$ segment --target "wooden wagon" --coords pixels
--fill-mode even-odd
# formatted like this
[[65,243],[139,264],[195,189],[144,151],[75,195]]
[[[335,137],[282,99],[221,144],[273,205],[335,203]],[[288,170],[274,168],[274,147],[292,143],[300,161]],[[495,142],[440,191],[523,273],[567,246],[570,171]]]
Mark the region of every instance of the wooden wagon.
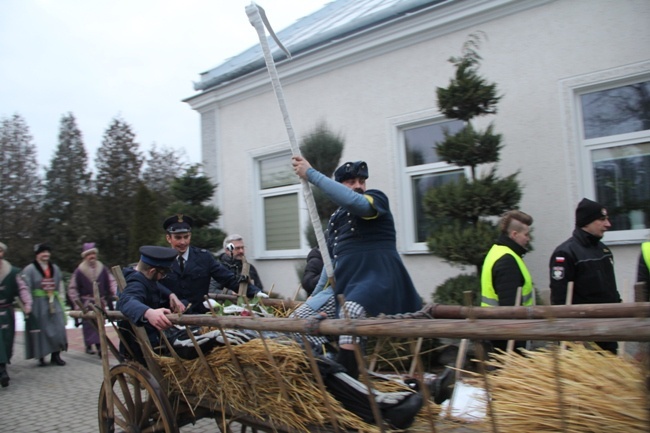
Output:
[[[467,341],[493,339],[520,339],[551,341],[650,341],[650,303],[631,303],[578,306],[500,307],[486,309],[454,306],[430,305],[417,314],[394,317],[347,320],[315,320],[274,317],[232,317],[208,315],[168,315],[169,320],[178,325],[210,327],[222,331],[228,329],[267,331],[297,335],[313,334],[376,337],[378,342],[396,339],[412,341],[409,375],[424,377],[419,348],[426,339],[452,338]],[[180,428],[203,418],[213,418],[219,430],[225,433],[241,430],[284,432],[333,432],[346,431],[346,426],[324,398],[326,419],[318,425],[282,425],[266,414],[242,411],[223,400],[198,392],[188,392],[164,374],[160,356],[154,353],[143,328],[134,327],[137,340],[143,350],[147,366],[125,359],[107,335],[105,326],[116,327],[116,321],[126,319],[120,312],[106,311],[94,306],[92,311],[74,311],[70,313],[74,318],[95,319],[101,338],[103,372],[104,376],[99,396],[98,416],[100,432],[178,432]],[[424,421],[410,431],[486,431],[486,425],[494,432],[500,431],[496,423],[482,425],[479,430],[474,430],[471,424],[440,423],[439,410],[432,410],[430,402],[421,410]],[[189,332],[199,356],[198,361],[205,380],[218,381],[203,352]],[[283,373],[277,365],[273,366],[273,354],[266,350],[273,368],[278,400],[286,397]],[[391,431],[374,404],[375,424],[354,429],[360,431]],[[323,395],[328,394],[316,367],[313,353],[306,346],[305,355],[311,364],[314,381]],[[374,385],[369,373],[374,363],[361,363],[361,380],[371,389]],[[292,309],[294,302],[269,299],[260,301],[269,306]],[[180,366],[180,375],[189,374],[183,366],[183,362],[169,345],[172,356],[164,361]],[[238,358],[226,341],[234,370],[240,368]],[[118,360],[117,365],[110,366],[108,351]],[[117,330],[118,339],[124,340],[124,336]],[[484,367],[479,373],[487,376]],[[426,386],[423,393],[428,402]],[[359,360],[363,355],[358,350]]]

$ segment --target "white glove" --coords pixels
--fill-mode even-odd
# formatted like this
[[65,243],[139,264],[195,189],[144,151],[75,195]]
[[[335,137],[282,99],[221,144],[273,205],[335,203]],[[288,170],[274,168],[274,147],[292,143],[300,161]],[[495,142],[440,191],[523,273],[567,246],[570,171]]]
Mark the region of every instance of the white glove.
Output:
[[255,294],[256,297],[261,298],[269,298],[269,295],[261,291]]
[[[227,339],[230,344],[235,345],[243,344],[250,341],[250,337],[242,332],[236,330],[228,329],[223,331]],[[216,339],[220,344],[225,344],[225,342],[221,333],[220,332]]]
[[203,304],[205,308],[210,309],[210,307],[211,305],[213,309],[218,309],[220,304],[213,299],[209,299],[205,301],[204,300]]
[[[193,342],[189,337],[186,339],[178,339],[173,342],[173,346],[184,347],[193,347]],[[209,341],[210,337],[206,334],[202,334],[202,335],[195,336],[196,341],[199,346]]]
[[238,314],[245,310],[245,308],[233,304],[233,305],[228,306],[223,308],[224,315],[225,314]]

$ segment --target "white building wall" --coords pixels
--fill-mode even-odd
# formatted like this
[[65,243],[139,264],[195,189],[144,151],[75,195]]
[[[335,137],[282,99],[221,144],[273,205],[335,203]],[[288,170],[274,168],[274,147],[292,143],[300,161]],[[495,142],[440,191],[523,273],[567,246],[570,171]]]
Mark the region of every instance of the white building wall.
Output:
[[[503,95],[497,116],[487,116],[481,124],[492,121],[505,140],[498,171],[503,176],[519,170],[524,193],[520,208],[534,217],[534,250],[525,257],[538,290],[549,286],[548,261],[554,247],[572,234],[575,204],[592,191],[583,191],[581,176],[588,176],[581,168],[573,134],[577,127],[567,104],[566,81],[597,72],[604,72],[631,65],[647,69],[650,56],[650,2],[643,0],[560,0],[548,2],[524,2],[540,6],[490,21],[486,16],[473,17],[458,28],[433,29],[428,40],[415,41],[407,47],[384,52],[376,48],[353,54],[351,46],[369,43],[379,35],[365,35],[345,44],[322,50],[316,57],[336,57],[350,49],[351,56],[338,58],[334,63],[309,70],[313,57],[299,56],[278,66],[296,135],[300,138],[322,121],[345,138],[343,161],[363,159],[369,163],[369,187],[381,189],[389,196],[397,225],[399,246],[415,284],[427,302],[436,286],[462,270],[431,256],[404,251],[403,236],[405,228],[401,179],[398,175],[399,157],[395,134],[395,119],[418,119],[437,112],[435,87],[447,85],[455,68],[446,59],[458,55],[469,34],[481,31],[487,35],[479,52],[483,59],[479,73],[496,84]],[[222,212],[222,228],[229,233],[238,232],[246,238],[249,260],[257,267],[268,290],[274,284],[274,292],[293,297],[300,282],[294,268],[305,260],[301,258],[265,260],[260,254],[260,239],[256,238],[253,207],[255,192],[252,157],[263,151],[289,148],[288,137],[265,70],[254,75],[191,99],[190,104],[201,113],[214,113],[215,134],[208,130],[214,124],[202,120],[205,170],[219,182],[218,205]],[[638,243],[613,247],[620,292],[630,300],[639,248]]]

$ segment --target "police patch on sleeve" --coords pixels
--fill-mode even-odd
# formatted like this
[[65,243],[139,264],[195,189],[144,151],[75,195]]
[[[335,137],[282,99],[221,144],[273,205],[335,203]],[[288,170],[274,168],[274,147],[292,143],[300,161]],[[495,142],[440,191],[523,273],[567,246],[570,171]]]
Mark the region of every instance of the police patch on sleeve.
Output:
[[563,266],[554,266],[552,269],[552,278],[555,280],[559,280],[557,281],[564,279],[565,274],[565,270]]

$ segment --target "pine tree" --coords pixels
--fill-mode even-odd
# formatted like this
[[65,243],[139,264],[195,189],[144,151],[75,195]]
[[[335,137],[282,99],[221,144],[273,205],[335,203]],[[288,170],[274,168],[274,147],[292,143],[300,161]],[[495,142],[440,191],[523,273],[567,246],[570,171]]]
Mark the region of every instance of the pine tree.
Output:
[[[493,123],[482,131],[476,129],[470,122],[477,117],[497,113],[496,105],[501,97],[497,95],[496,84],[489,83],[477,73],[481,58],[478,53],[480,37],[472,34],[463,47],[463,55],[457,58],[453,56],[449,61],[456,66],[456,72],[448,87],[436,89],[440,110],[450,119],[458,119],[465,122],[465,127],[456,134],[445,133],[445,140],[437,146],[438,155],[448,163],[470,168],[470,177],[429,190],[424,199],[424,207],[428,217],[437,222],[435,231],[430,234],[427,242],[431,252],[449,262],[463,266],[469,265],[477,268],[477,273],[469,277],[465,275],[449,279],[435,290],[434,301],[454,303],[463,298],[461,291],[470,290],[475,294],[480,293],[480,283],[478,277],[483,260],[498,234],[493,219],[508,210],[516,209],[521,198],[521,190],[516,173],[501,178],[497,175],[496,166],[501,148],[501,135],[495,133]],[[485,174],[478,173],[479,166],[488,164]],[[479,296],[474,296],[475,303],[479,302]]]
[[138,188],[135,200],[133,221],[130,227],[129,246],[129,258],[128,262],[136,261],[139,256],[139,248],[144,245],[167,245],[162,228],[162,212],[152,212],[152,209],[157,209],[159,206],[156,194],[152,191],[142,182]]
[[140,183],[139,178],[143,160],[131,126],[119,118],[114,118],[104,134],[103,140],[95,164],[97,168],[96,191],[97,202],[94,208],[95,213],[91,216],[95,222],[97,243],[102,246],[102,254],[106,262],[113,264],[123,265],[133,260],[129,255],[129,229],[133,222],[135,210],[135,199]]
[[[325,175],[331,177],[338,166],[344,146],[344,140],[340,135],[333,132],[328,128],[326,124],[320,123],[312,132],[308,134],[302,139],[301,148],[302,155],[309,161],[313,168]],[[330,216],[334,212],[338,206],[333,202],[318,188],[312,188],[315,204],[323,227],[325,227]],[[306,235],[311,247],[318,246],[313,226],[309,226]]]
[[91,174],[88,168],[88,160],[81,132],[77,126],[75,117],[71,112],[61,118],[59,134],[59,143],[46,174],[45,192],[39,226],[40,237],[49,241],[56,250],[56,262],[65,271],[72,272],[80,261],[81,246],[84,242],[93,241],[90,237],[90,222],[88,213],[90,209],[89,201],[91,184]]
[[171,186],[171,191],[175,200],[167,209],[167,215],[182,214],[192,217],[194,222],[192,230],[192,245],[201,248],[217,250],[221,247],[225,234],[222,230],[210,226],[222,215],[217,207],[204,203],[210,200],[216,191],[217,185],[213,183],[200,170],[200,165],[193,165],[185,171],[184,175],[174,180]]
[[11,250],[11,261],[17,266],[21,266],[33,260],[33,245],[42,241],[35,237],[37,216],[39,210],[42,191],[41,179],[38,172],[38,166],[36,156],[36,148],[25,120],[20,115],[16,114],[9,118],[3,118],[0,122],[0,216],[0,238]]
[[157,200],[161,216],[163,215],[165,204],[171,194],[171,184],[178,175],[186,171],[188,167],[184,153],[171,148],[163,147],[159,149],[154,142],[146,159],[142,177],[147,188],[153,193]]

